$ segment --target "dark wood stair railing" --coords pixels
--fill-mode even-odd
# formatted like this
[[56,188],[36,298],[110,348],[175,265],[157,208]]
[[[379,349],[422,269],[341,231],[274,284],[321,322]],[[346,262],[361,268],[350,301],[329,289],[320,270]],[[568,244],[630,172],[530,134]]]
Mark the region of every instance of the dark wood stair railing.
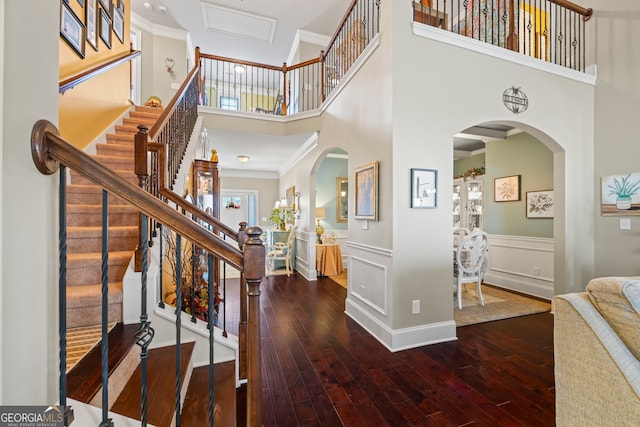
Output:
[[[215,256],[242,272],[247,288],[247,305],[248,321],[246,345],[247,349],[247,415],[248,425],[255,426],[261,425],[261,392],[262,384],[260,334],[260,284],[264,276],[265,268],[265,249],[260,237],[262,230],[256,227],[252,227],[237,234],[241,249],[236,249],[224,240],[172,208],[162,200],[120,177],[119,175],[96,161],[61,138],[57,129],[52,123],[45,120],[39,120],[33,127],[31,145],[33,161],[39,171],[46,175],[54,174],[61,168],[70,168],[78,172],[92,181],[110,195],[116,196],[149,218],[162,224],[207,251],[211,257]],[[66,366],[60,365],[60,403],[66,405]],[[141,322],[146,323],[146,270],[142,270],[142,295]],[[147,326],[141,338],[147,346],[154,332]],[[64,328],[60,332],[61,354],[65,351]],[[64,234],[61,230],[61,252],[65,249]],[[146,403],[146,387],[142,386],[142,401]],[[60,324],[64,324],[65,310],[61,310]],[[62,185],[65,172],[60,170]],[[62,199],[65,189],[61,187],[60,190]],[[65,284],[60,283],[62,295]],[[142,420],[144,426],[145,413],[143,409]],[[143,264],[146,268],[146,249]],[[61,263],[63,263],[65,256],[61,253]],[[67,268],[61,264],[61,272]],[[108,389],[108,385],[104,384],[102,389]],[[61,219],[61,228],[65,224]],[[145,240],[143,248],[147,247]],[[106,227],[105,220],[102,227]]]

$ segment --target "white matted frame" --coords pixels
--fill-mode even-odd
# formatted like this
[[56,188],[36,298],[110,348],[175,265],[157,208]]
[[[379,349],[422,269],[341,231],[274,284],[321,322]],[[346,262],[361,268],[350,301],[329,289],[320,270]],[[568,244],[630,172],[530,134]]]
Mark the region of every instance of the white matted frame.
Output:
[[514,175],[512,176],[502,177],[494,179],[494,202],[503,202],[520,201],[520,175]]
[[544,190],[542,191],[534,191],[526,192],[526,218],[554,218],[554,197],[553,190]]
[[411,171],[411,208],[437,208],[437,170],[412,168]]

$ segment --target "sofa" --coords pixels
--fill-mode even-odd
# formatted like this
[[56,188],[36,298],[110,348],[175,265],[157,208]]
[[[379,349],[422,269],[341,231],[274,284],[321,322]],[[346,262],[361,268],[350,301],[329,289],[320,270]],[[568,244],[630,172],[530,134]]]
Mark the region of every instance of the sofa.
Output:
[[584,292],[556,296],[553,300],[554,322],[554,346],[556,417],[556,426],[605,427],[640,426],[640,277],[605,277],[590,280]]

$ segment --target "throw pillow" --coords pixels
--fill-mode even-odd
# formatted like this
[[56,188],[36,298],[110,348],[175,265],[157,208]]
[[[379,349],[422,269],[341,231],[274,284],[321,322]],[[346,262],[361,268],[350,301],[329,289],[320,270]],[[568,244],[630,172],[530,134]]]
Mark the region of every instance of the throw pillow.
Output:
[[594,305],[607,321],[633,354],[640,360],[640,277],[605,277],[591,280],[586,289],[590,299]]

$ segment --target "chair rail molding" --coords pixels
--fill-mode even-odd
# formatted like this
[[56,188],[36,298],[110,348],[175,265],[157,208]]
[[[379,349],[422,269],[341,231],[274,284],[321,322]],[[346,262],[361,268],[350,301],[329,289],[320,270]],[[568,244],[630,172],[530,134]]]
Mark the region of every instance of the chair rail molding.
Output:
[[554,294],[554,239],[521,236],[489,235],[489,249],[487,254],[488,268],[484,277],[484,282],[500,287],[551,300]]

